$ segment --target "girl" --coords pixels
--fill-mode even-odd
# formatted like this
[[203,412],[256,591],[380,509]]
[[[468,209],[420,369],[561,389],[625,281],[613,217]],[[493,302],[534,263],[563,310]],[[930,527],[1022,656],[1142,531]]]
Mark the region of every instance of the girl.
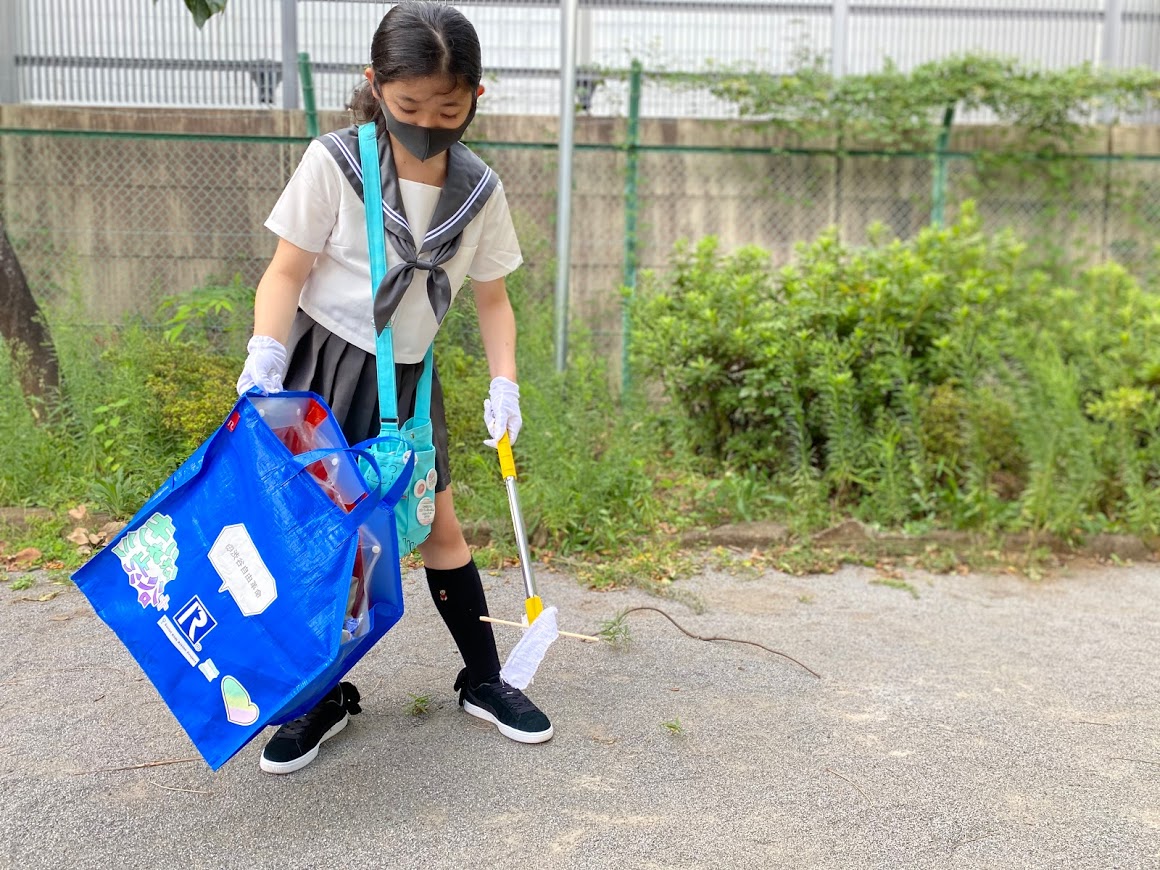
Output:
[[[332,133],[312,142],[265,225],[280,237],[277,249],[256,290],[254,331],[237,391],[311,390],[326,398],[351,444],[379,435],[375,326],[392,316],[400,420],[412,416],[423,357],[460,285],[470,276],[492,382],[483,410],[492,448],[505,431],[514,444],[522,424],[515,364],[516,325],[503,280],[523,262],[503,190],[493,172],[459,142],[483,93],[480,45],[473,27],[460,12],[442,3],[407,0],[388,11],[374,35],[366,81],[350,104],[357,121],[376,123],[387,220],[388,274],[372,300],[366,225],[358,160],[357,128]],[[547,741],[554,731],[547,717],[520,691],[503,683],[492,628],[478,617],[489,614],[480,578],[455,514],[450,482],[442,391],[435,373],[431,402],[438,481],[430,536],[419,548],[434,603],[455,641],[465,664],[454,685],[465,712],[494,723],[503,735],[526,744]],[[310,712],[280,728],[266,745],[259,766],[269,773],[289,773],[311,763],[321,743],[339,732],[360,709],[357,688],[343,681]]]

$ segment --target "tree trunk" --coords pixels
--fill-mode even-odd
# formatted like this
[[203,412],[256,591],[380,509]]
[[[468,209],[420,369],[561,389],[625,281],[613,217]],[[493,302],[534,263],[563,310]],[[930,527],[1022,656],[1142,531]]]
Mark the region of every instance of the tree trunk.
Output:
[[[29,398],[45,400],[57,393],[60,385],[59,366],[57,356],[50,335],[7,234],[3,217],[0,215],[0,336],[8,344],[24,395]],[[39,402],[33,402],[34,414],[38,417]]]

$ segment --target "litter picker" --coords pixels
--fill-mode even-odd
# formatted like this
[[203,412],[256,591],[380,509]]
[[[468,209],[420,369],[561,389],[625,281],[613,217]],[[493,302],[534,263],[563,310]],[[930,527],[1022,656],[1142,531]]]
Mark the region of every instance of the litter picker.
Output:
[[[499,440],[497,446],[501,470],[506,486],[525,589],[526,630],[511,652],[501,671],[502,680],[515,688],[524,689],[532,680],[550,645],[561,635],[556,620],[557,611],[555,607],[545,608],[536,590],[526,532],[518,497],[516,471],[509,436],[505,433]],[[512,624],[504,621],[481,617],[482,621]],[[585,636],[579,636],[586,640],[599,640]]]

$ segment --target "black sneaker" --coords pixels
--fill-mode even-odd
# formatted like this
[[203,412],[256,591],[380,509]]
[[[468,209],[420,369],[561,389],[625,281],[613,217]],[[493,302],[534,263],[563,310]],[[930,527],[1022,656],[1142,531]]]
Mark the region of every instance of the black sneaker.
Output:
[[320,744],[338,733],[347,726],[350,715],[361,713],[360,696],[355,686],[348,682],[341,682],[307,713],[281,726],[266,745],[260,761],[260,769],[268,773],[285,774],[296,771],[308,765],[317,757]]
[[469,684],[467,668],[463,668],[453,688],[460,691],[459,703],[467,713],[495,724],[503,735],[518,742],[533,744],[545,742],[553,736],[554,730],[547,716],[519,690],[503,682],[498,675],[486,682],[474,687]]

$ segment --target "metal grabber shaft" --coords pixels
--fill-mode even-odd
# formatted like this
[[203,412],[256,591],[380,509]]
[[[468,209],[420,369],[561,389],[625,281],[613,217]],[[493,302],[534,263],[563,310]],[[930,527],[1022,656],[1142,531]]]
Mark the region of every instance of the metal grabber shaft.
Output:
[[525,607],[529,626],[543,611],[543,603],[536,591],[527,539],[526,529],[523,520],[518,497],[516,471],[509,436],[505,433],[498,442],[498,452],[502,475],[505,482],[526,593]]

